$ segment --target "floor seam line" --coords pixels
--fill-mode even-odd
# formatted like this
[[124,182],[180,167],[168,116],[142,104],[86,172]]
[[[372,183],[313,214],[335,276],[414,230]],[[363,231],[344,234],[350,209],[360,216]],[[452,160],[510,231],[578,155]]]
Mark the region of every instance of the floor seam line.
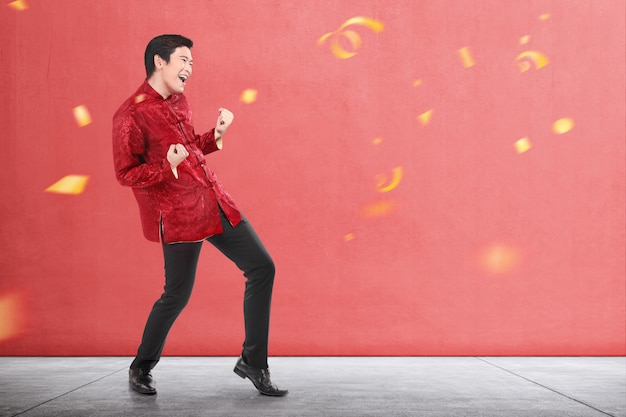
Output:
[[113,375],[126,369],[127,368],[121,368],[101,377],[94,380],[86,383],[80,386],[63,393],[55,397],[42,402],[31,407],[25,410],[23,410],[17,413],[12,415],[11,417],[15,417],[24,414],[41,406],[48,403],[56,400],[71,393],[83,388],[94,383],[109,377]]
[[516,373],[507,369],[490,362],[480,357],[475,357],[475,358],[488,364],[499,369],[511,374],[517,377],[555,393],[566,398],[579,403],[594,410],[611,417],[616,417],[615,415],[608,413],[593,406],[556,390],[524,376]]

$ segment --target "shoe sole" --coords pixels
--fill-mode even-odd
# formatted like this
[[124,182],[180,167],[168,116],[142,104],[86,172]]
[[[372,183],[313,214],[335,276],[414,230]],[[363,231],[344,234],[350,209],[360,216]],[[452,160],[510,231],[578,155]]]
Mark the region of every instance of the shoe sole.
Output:
[[154,395],[158,392],[155,390],[145,390],[134,386],[131,384],[133,383],[129,384],[131,389],[136,392],[145,395]]
[[[260,394],[264,395],[269,396],[281,397],[287,394],[287,392],[280,394],[268,393],[261,391],[263,390],[258,389],[252,380],[250,378],[250,380],[253,384]],[[234,371],[237,375],[243,379],[249,378],[248,377],[244,371],[235,366]]]
[[243,379],[246,379],[247,377],[246,373],[238,368],[239,367],[235,367],[234,370],[234,371],[237,375]]

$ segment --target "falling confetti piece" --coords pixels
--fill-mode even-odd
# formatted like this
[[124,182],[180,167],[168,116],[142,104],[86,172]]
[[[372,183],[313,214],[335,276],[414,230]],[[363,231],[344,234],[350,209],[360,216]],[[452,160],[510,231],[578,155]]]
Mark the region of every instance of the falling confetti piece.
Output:
[[89,125],[92,121],[91,117],[87,108],[83,105],[79,105],[73,109],[73,113],[76,121],[79,127],[83,127]]
[[426,125],[430,122],[434,109],[432,109],[425,112],[418,116],[418,119],[422,125]]
[[[343,30],[350,25],[359,25],[364,26],[377,33],[383,31],[384,25],[380,22],[370,18],[360,16],[349,19],[340,26],[336,31],[327,33],[320,37],[317,41],[318,45],[325,43],[327,39],[331,39],[330,46],[331,51],[338,59],[347,59],[353,57],[362,44],[361,36],[356,32],[352,30]],[[346,39],[349,41],[352,51],[346,49],[341,43],[342,38]]]
[[142,93],[135,96],[134,102],[136,103],[140,103],[142,102],[146,99],[146,95]]
[[483,269],[493,274],[500,275],[513,271],[519,264],[521,260],[521,255],[519,250],[508,245],[498,243],[489,246],[483,250],[479,256],[479,261]]
[[331,46],[331,52],[338,58],[343,59],[347,59],[352,57],[356,54],[356,50],[360,49],[362,43],[361,38],[359,34],[353,31],[349,30],[344,31],[339,34],[349,40],[354,51],[352,52],[348,51],[344,49],[340,42],[340,36],[337,36],[332,39]]
[[0,297],[0,323],[0,341],[7,340],[14,337],[22,331],[22,320],[21,307],[23,303],[19,294],[17,293],[10,293]]
[[390,214],[395,211],[397,207],[397,203],[392,200],[386,200],[382,201],[377,201],[366,205],[361,208],[361,216],[368,218],[381,217]]
[[469,68],[475,65],[475,63],[470,50],[466,47],[465,47],[458,50],[458,53],[461,59],[462,63],[465,68]]
[[374,139],[373,138],[372,142],[374,145],[378,145],[378,144],[382,143],[383,139],[380,137],[378,137]]
[[247,89],[242,92],[240,97],[240,101],[246,104],[250,104],[256,101],[257,97],[258,91],[254,89]]
[[384,30],[384,25],[380,22],[370,18],[364,17],[356,17],[349,19],[340,26],[336,31],[327,33],[318,39],[318,44],[324,43],[326,39],[335,35],[341,32],[346,27],[354,24],[364,26],[378,33]]
[[516,150],[519,154],[526,152],[532,148],[532,144],[528,138],[524,137],[516,141],[514,145]]
[[78,175],[67,175],[49,187],[44,191],[48,192],[61,194],[65,194],[76,195],[81,194],[84,190],[86,186],[90,176]]
[[537,51],[524,51],[516,57],[515,61],[517,62],[520,70],[520,72],[525,72],[531,67],[527,61],[528,60],[534,64],[536,69],[539,69],[548,65],[549,61],[547,56]]
[[394,189],[398,186],[402,179],[403,174],[403,170],[401,166],[400,166],[393,169],[393,176],[390,182],[386,185],[387,181],[387,177],[382,174],[378,176],[378,182],[376,187],[379,192],[388,192]]
[[524,45],[528,43],[529,43],[530,38],[531,37],[527,35],[522,37],[521,36],[519,43],[520,45]]
[[539,20],[545,21],[549,19],[550,18],[550,14],[549,13],[545,13],[539,16]]
[[7,7],[17,11],[23,11],[27,9],[29,7],[25,0],[16,0],[7,4]]
[[563,134],[568,132],[573,128],[574,124],[574,120],[570,118],[561,118],[553,123],[552,129],[555,134]]
[[355,237],[353,233],[349,233],[345,235],[344,236],[343,238],[345,242],[347,242],[353,240]]
[[416,80],[412,83],[413,87],[417,87],[421,85],[422,85],[422,80],[420,79]]

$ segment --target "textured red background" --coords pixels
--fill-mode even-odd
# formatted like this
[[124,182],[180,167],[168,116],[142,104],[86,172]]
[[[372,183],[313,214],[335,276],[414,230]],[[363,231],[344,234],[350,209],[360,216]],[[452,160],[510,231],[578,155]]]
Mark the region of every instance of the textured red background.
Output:
[[[222,105],[236,114],[222,151],[209,156],[209,163],[264,239],[277,264],[270,353],[276,355],[625,355],[625,40],[623,0],[443,1],[205,1],[26,1],[29,7],[21,12],[4,5],[0,9],[0,46],[2,177],[0,185],[0,355],[133,355],[149,309],[162,290],[163,274],[160,245],[144,241],[132,193],[115,182],[111,153],[111,117],[118,106],[144,80],[143,51],[151,36],[178,32],[194,39],[194,74],[187,88],[198,132],[211,128]],[[169,335],[166,355],[237,355],[243,336],[241,302],[244,280],[208,243],[203,249],[194,296]],[[357,23],[343,29],[355,32],[363,44],[356,50],[341,33],[340,47],[357,54],[346,60],[333,55],[330,40],[318,46],[317,39],[358,15],[384,24],[381,33]],[[89,175],[88,187],[79,196],[44,193],[47,187],[68,174]],[[516,57],[527,49],[545,54],[550,64],[522,72]],[[77,125],[71,110],[80,104],[87,107],[94,122],[84,127]],[[564,117],[576,123],[568,133],[554,134],[551,125]],[[257,89],[257,101],[248,105],[239,100],[242,90]],[[533,147],[517,154],[514,143],[527,136]],[[476,65],[465,67],[457,50],[465,47]],[[430,123],[422,124],[417,116],[432,109]]]

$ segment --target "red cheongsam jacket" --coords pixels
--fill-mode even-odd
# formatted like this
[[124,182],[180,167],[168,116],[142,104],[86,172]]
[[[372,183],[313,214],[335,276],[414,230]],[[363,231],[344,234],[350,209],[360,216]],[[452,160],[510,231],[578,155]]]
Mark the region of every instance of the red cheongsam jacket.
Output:
[[[113,117],[113,153],[116,178],[122,185],[132,187],[139,209],[144,235],[150,241],[170,243],[199,241],[223,231],[220,218],[218,203],[233,226],[238,224],[242,217],[231,197],[223,188],[212,171],[207,167],[204,155],[221,149],[221,140],[215,141],[214,129],[202,135],[195,134],[189,105],[184,95],[174,94],[165,99],[145,81],[134,95],[125,101]],[[190,154],[177,168],[178,179],[175,177],[166,156],[171,144],[183,144]]]

